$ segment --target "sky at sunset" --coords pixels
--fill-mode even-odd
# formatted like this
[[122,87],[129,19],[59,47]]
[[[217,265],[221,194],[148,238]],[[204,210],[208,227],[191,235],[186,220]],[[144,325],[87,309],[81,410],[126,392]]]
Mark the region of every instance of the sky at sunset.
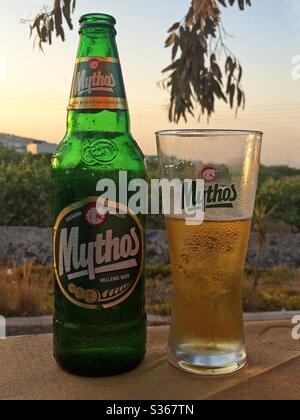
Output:
[[[32,18],[44,4],[53,4],[53,0],[0,0],[1,23],[0,28],[0,132],[22,135],[57,143],[62,139],[65,129],[66,110],[70,89],[75,57],[79,39],[77,29],[80,15],[90,12],[104,12],[114,15],[118,22],[118,43],[131,114],[133,134],[146,154],[156,154],[154,133],[159,129],[164,129],[175,126],[169,124],[167,115],[168,95],[157,87],[157,83],[162,77],[160,71],[169,64],[170,52],[163,47],[167,29],[175,22],[181,19],[188,9],[191,0],[109,0],[79,0],[74,19],[76,30],[67,33],[67,42],[55,41],[52,47],[45,46],[45,55],[33,48],[33,41],[29,39],[28,26],[19,23],[21,18]],[[277,164],[282,163],[300,167],[300,72],[292,72],[300,55],[300,0],[252,0],[253,6],[242,13],[236,7],[223,10],[223,22],[226,29],[233,37],[227,38],[227,44],[244,65],[244,85],[247,97],[246,110],[239,113],[238,118],[224,105],[218,104],[216,115],[212,117],[209,126],[204,118],[199,124],[197,119],[189,121],[188,125],[181,123],[179,128],[223,128],[263,130],[265,134],[263,162],[267,164]]]

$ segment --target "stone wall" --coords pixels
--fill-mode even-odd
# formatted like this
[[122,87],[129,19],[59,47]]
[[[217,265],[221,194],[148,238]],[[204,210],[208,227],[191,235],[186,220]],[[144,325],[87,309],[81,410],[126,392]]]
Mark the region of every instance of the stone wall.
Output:
[[21,227],[12,227],[0,226],[0,261],[3,263],[9,263],[13,262],[18,265],[22,264],[24,260],[33,260],[39,264],[50,264],[52,261],[52,230],[49,228]]
[[[24,227],[0,227],[0,262],[5,263],[14,262],[18,265],[22,264],[24,260],[33,260],[39,264],[50,264],[52,261],[52,233],[51,229]],[[268,235],[267,243],[262,254],[262,267],[282,266],[300,267],[300,234],[283,234],[273,233]],[[167,240],[165,231],[155,230],[149,230],[146,234],[146,260],[148,264],[157,263],[169,263],[169,258]],[[255,260],[255,244],[256,246],[255,234],[252,234],[250,242],[247,261],[249,265],[253,265]]]

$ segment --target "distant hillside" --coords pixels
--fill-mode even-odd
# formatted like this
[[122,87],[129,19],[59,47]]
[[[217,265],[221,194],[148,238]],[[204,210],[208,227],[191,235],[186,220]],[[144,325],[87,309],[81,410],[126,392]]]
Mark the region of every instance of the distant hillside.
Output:
[[25,152],[28,144],[48,144],[46,141],[30,138],[4,133],[0,133],[0,145],[13,149],[19,152]]

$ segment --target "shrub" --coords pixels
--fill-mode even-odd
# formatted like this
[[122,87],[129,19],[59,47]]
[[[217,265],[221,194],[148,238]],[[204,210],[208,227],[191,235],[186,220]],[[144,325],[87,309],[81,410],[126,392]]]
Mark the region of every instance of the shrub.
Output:
[[19,268],[14,267],[11,274],[5,267],[0,271],[0,314],[6,316],[28,316],[49,315],[52,313],[53,303],[52,281],[53,281],[52,269],[50,267],[38,266],[32,266],[31,263],[25,262],[23,266]]

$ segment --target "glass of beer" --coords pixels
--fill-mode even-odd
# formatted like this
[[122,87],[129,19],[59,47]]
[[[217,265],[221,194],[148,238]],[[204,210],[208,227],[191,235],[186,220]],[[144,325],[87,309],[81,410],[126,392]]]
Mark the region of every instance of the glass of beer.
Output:
[[242,297],[241,284],[243,277],[256,194],[262,139],[263,133],[250,131],[186,130],[177,131],[162,131],[157,133],[158,153],[161,178],[170,180],[202,180],[203,190],[203,220],[192,223],[188,222],[184,214],[180,215],[171,210],[165,215],[171,262],[174,289],[169,344],[169,362],[187,372],[203,375],[222,375],[232,373],[244,367],[247,360],[243,322]]

